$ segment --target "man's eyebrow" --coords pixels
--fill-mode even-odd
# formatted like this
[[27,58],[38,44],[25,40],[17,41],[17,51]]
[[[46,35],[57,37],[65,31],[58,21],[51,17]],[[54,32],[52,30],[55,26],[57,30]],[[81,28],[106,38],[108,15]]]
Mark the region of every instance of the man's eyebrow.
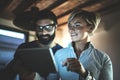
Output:
[[43,26],[54,25],[52,24],[49,24],[45,25],[35,25],[38,26]]

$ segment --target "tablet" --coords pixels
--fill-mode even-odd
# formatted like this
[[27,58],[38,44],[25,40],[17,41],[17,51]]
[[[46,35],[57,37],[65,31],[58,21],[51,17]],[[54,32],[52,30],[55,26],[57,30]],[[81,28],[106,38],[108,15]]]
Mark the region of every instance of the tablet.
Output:
[[55,62],[53,53],[51,48],[29,48],[25,49],[22,49],[18,50],[19,54],[19,57],[25,66],[30,69],[36,72],[41,73],[52,73],[57,72],[56,62],[55,64]]

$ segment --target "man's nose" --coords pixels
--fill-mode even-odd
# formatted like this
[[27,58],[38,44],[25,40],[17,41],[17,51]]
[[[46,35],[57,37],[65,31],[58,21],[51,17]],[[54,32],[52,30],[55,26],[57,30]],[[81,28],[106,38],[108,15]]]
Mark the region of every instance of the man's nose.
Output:
[[43,29],[42,34],[44,35],[48,33],[47,31]]

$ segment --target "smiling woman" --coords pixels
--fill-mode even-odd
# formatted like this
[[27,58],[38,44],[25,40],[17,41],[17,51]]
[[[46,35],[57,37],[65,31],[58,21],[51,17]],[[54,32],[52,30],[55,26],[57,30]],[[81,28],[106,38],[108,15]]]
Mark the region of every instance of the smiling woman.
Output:
[[68,28],[71,35],[72,43],[67,48],[61,49],[60,50],[56,52],[55,57],[56,63],[57,61],[58,71],[58,75],[56,77],[60,76],[61,80],[113,80],[113,76],[112,63],[110,57],[105,53],[95,48],[92,44],[90,38],[90,33],[93,33],[98,26],[98,24],[100,21],[100,20],[97,14],[95,13],[82,10],[75,10],[70,16],[68,22]]

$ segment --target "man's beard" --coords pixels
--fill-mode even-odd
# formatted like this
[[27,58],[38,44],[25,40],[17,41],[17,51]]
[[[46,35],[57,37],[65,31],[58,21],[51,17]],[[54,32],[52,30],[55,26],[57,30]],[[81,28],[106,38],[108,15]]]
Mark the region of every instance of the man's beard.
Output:
[[[50,36],[49,34],[43,35],[38,35],[36,32],[36,36],[37,36],[39,42],[45,45],[48,45],[49,44],[54,40],[55,36],[55,31],[54,34]],[[49,37],[47,38],[42,38],[44,37]]]

